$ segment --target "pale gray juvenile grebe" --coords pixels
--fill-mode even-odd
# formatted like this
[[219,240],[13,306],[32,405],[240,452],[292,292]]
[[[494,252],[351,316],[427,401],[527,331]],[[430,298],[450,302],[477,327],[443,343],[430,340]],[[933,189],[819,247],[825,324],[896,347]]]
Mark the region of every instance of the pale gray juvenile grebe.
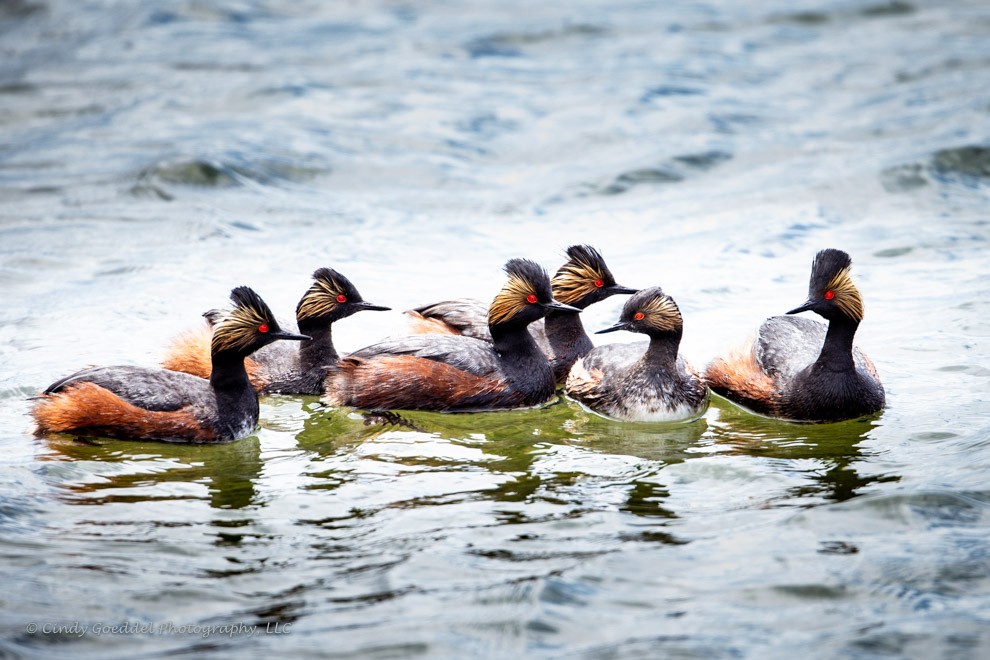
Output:
[[621,330],[647,334],[649,342],[597,346],[573,365],[565,385],[566,393],[592,410],[606,416],[625,421],[659,422],[688,420],[699,417],[707,410],[709,396],[706,385],[696,372],[678,353],[683,330],[682,316],[674,300],[657,286],[639,291],[627,300],[617,323],[597,334]]

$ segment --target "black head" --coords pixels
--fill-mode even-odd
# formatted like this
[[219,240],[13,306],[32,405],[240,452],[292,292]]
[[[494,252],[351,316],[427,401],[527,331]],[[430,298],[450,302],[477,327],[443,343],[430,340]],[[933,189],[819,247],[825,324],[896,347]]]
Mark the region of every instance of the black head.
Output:
[[812,310],[828,320],[845,318],[858,323],[863,319],[864,307],[861,295],[852,280],[850,273],[852,262],[850,257],[846,252],[831,248],[820,251],[816,256],[813,263],[809,286],[808,301],[787,313],[791,314]]
[[548,311],[571,312],[581,312],[578,308],[558,302],[553,297],[548,273],[538,264],[528,259],[510,259],[503,268],[508,276],[508,280],[491,304],[488,317],[490,326],[505,326],[513,324],[526,325],[545,316]]
[[620,315],[619,322],[610,327],[597,332],[599,334],[621,330],[644,333],[650,336],[668,334],[681,335],[683,327],[683,320],[678,307],[672,298],[663,292],[660,287],[652,287],[639,291],[627,300]]
[[233,308],[221,316],[214,325],[211,349],[212,354],[225,353],[237,354],[246,356],[278,339],[309,340],[311,337],[286,332],[281,329],[270,309],[257,293],[248,287],[242,286],[232,290],[230,297],[234,304]]
[[345,276],[330,268],[319,268],[313,274],[314,282],[300,300],[297,306],[296,314],[300,329],[307,325],[328,324],[363,310],[386,311],[390,308],[365,302],[355,287]]
[[635,294],[635,289],[618,285],[601,255],[595,248],[585,245],[574,245],[567,249],[568,260],[556,273],[551,283],[554,297],[560,301],[582,309],[615,294]]

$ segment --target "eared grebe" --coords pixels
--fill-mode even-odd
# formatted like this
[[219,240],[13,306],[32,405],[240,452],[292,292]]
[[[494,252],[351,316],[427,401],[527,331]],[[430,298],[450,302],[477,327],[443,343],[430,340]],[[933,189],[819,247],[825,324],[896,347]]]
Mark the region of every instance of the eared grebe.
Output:
[[131,366],[96,367],[80,371],[50,385],[33,409],[39,432],[72,432],[132,439],[149,439],[179,442],[204,443],[232,440],[251,434],[257,424],[259,409],[257,396],[248,379],[244,362],[247,355],[279,339],[306,340],[310,337],[282,331],[265,302],[249,287],[238,287],[231,292],[234,308],[219,319],[212,336],[212,369],[208,380],[180,372]]
[[555,385],[549,362],[528,331],[527,326],[551,311],[576,313],[581,310],[554,300],[546,271],[536,263],[525,259],[512,259],[504,266],[509,279],[491,303],[488,315],[491,343],[473,337],[424,334],[387,339],[345,357],[329,370],[324,400],[331,405],[342,405],[374,410],[409,409],[444,411],[476,411],[531,406],[544,403],[554,397]]
[[[588,245],[575,245],[567,249],[568,260],[557,272],[551,282],[554,299],[582,310],[615,294],[633,294],[636,289],[618,285],[600,253]],[[561,385],[575,361],[594,347],[586,333],[579,315],[552,310],[547,313],[544,322],[534,322],[529,329],[538,345],[550,361],[556,382]],[[423,306],[406,312],[412,319],[412,331],[423,333],[460,334],[491,341],[487,320],[487,309],[481,302],[473,299],[455,299]]]
[[[340,359],[332,341],[331,327],[334,322],[363,310],[386,311],[390,308],[365,302],[355,287],[345,276],[330,268],[320,268],[313,273],[314,282],[298,302],[296,314],[299,331],[313,338],[295,347],[278,343],[265,347],[246,360],[246,367],[253,386],[260,393],[305,394],[322,394],[327,367]],[[165,368],[208,378],[210,370],[210,326],[182,334],[173,341],[162,364]],[[211,326],[217,312],[212,310],[204,314]]]
[[714,391],[756,412],[789,420],[826,422],[858,417],[883,409],[885,394],[875,367],[863,352],[853,346],[854,335],[864,315],[863,300],[850,275],[851,259],[847,253],[834,249],[824,249],[817,254],[812,265],[808,301],[787,314],[814,311],[829,321],[828,326],[812,320],[787,316],[772,316],[761,325],[755,338],[740,348],[712,361],[706,369],[706,378]]
[[706,385],[692,367],[678,354],[683,328],[682,316],[674,300],[657,286],[637,292],[625,303],[618,323],[596,334],[625,330],[646,334],[650,339],[649,343],[615,344],[596,347],[574,364],[566,380],[565,388],[568,395],[596,412],[619,420],[652,422],[688,420],[701,416],[707,408],[709,398]]

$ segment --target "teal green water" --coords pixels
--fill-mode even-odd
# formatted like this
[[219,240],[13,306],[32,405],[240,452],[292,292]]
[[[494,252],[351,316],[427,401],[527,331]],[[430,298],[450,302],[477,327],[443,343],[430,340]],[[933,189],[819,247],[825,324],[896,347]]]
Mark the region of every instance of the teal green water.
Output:
[[[7,2],[0,9],[0,656],[126,658],[168,655],[334,657],[985,657],[990,649],[990,254],[990,9],[983,2],[609,3],[197,2],[158,3]],[[684,312],[684,354],[698,366],[805,298],[811,257],[824,246],[848,250],[867,311],[856,341],[873,359],[887,388],[888,408],[873,418],[828,425],[795,425],[752,415],[716,397],[703,419],[684,425],[625,424],[604,420],[563,399],[543,409],[472,415],[403,414],[404,422],[368,424],[357,412],[325,407],[314,397],[267,396],[258,433],[228,446],[198,447],[32,434],[28,398],[62,375],[89,364],[156,364],[171,336],[194,326],[238,284],[252,285],[280,315],[289,318],[315,267],[331,266],[346,274],[368,299],[397,311],[353,316],[334,327],[336,345],[346,352],[405,328],[400,310],[448,297],[494,295],[508,257],[532,257],[554,271],[574,242],[599,247],[622,285],[664,287]],[[623,303],[617,296],[584,312],[591,331],[613,324]],[[595,341],[633,341],[614,332]]]

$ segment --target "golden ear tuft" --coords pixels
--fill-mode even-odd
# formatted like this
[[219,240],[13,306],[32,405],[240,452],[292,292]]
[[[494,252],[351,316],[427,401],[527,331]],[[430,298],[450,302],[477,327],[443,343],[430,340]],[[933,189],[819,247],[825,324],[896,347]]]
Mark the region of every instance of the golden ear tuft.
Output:
[[224,313],[214,325],[211,349],[213,353],[228,351],[248,352],[254,346],[262,326],[268,326],[266,331],[279,332],[279,327],[266,303],[254,291],[247,287],[237,287],[230,293],[235,305],[229,312]]
[[658,330],[666,332],[673,332],[683,328],[683,320],[679,308],[671,297],[665,294],[660,296],[655,296],[643,302],[639,307],[645,316],[645,323]]
[[335,282],[331,279],[320,278],[315,280],[300,301],[297,307],[297,320],[301,320],[330,315],[339,305],[337,298],[341,295],[346,295],[342,287],[337,287]]
[[554,299],[567,304],[574,304],[604,286],[614,284],[611,274],[598,251],[589,246],[571,246],[568,250],[569,259],[557,272],[551,281]]
[[494,299],[489,309],[488,318],[489,324],[497,325],[510,319],[518,313],[528,304],[527,299],[529,295],[537,295],[531,282],[511,274],[506,283]]
[[864,316],[864,305],[861,294],[853,282],[849,268],[844,268],[834,275],[826,286],[826,292],[831,291],[833,295],[832,300],[846,316],[856,321],[861,321]]
[[597,270],[590,264],[572,261],[564,265],[555,275],[551,282],[554,299],[567,304],[572,304],[597,291],[601,287],[595,284],[604,280],[604,274]]

